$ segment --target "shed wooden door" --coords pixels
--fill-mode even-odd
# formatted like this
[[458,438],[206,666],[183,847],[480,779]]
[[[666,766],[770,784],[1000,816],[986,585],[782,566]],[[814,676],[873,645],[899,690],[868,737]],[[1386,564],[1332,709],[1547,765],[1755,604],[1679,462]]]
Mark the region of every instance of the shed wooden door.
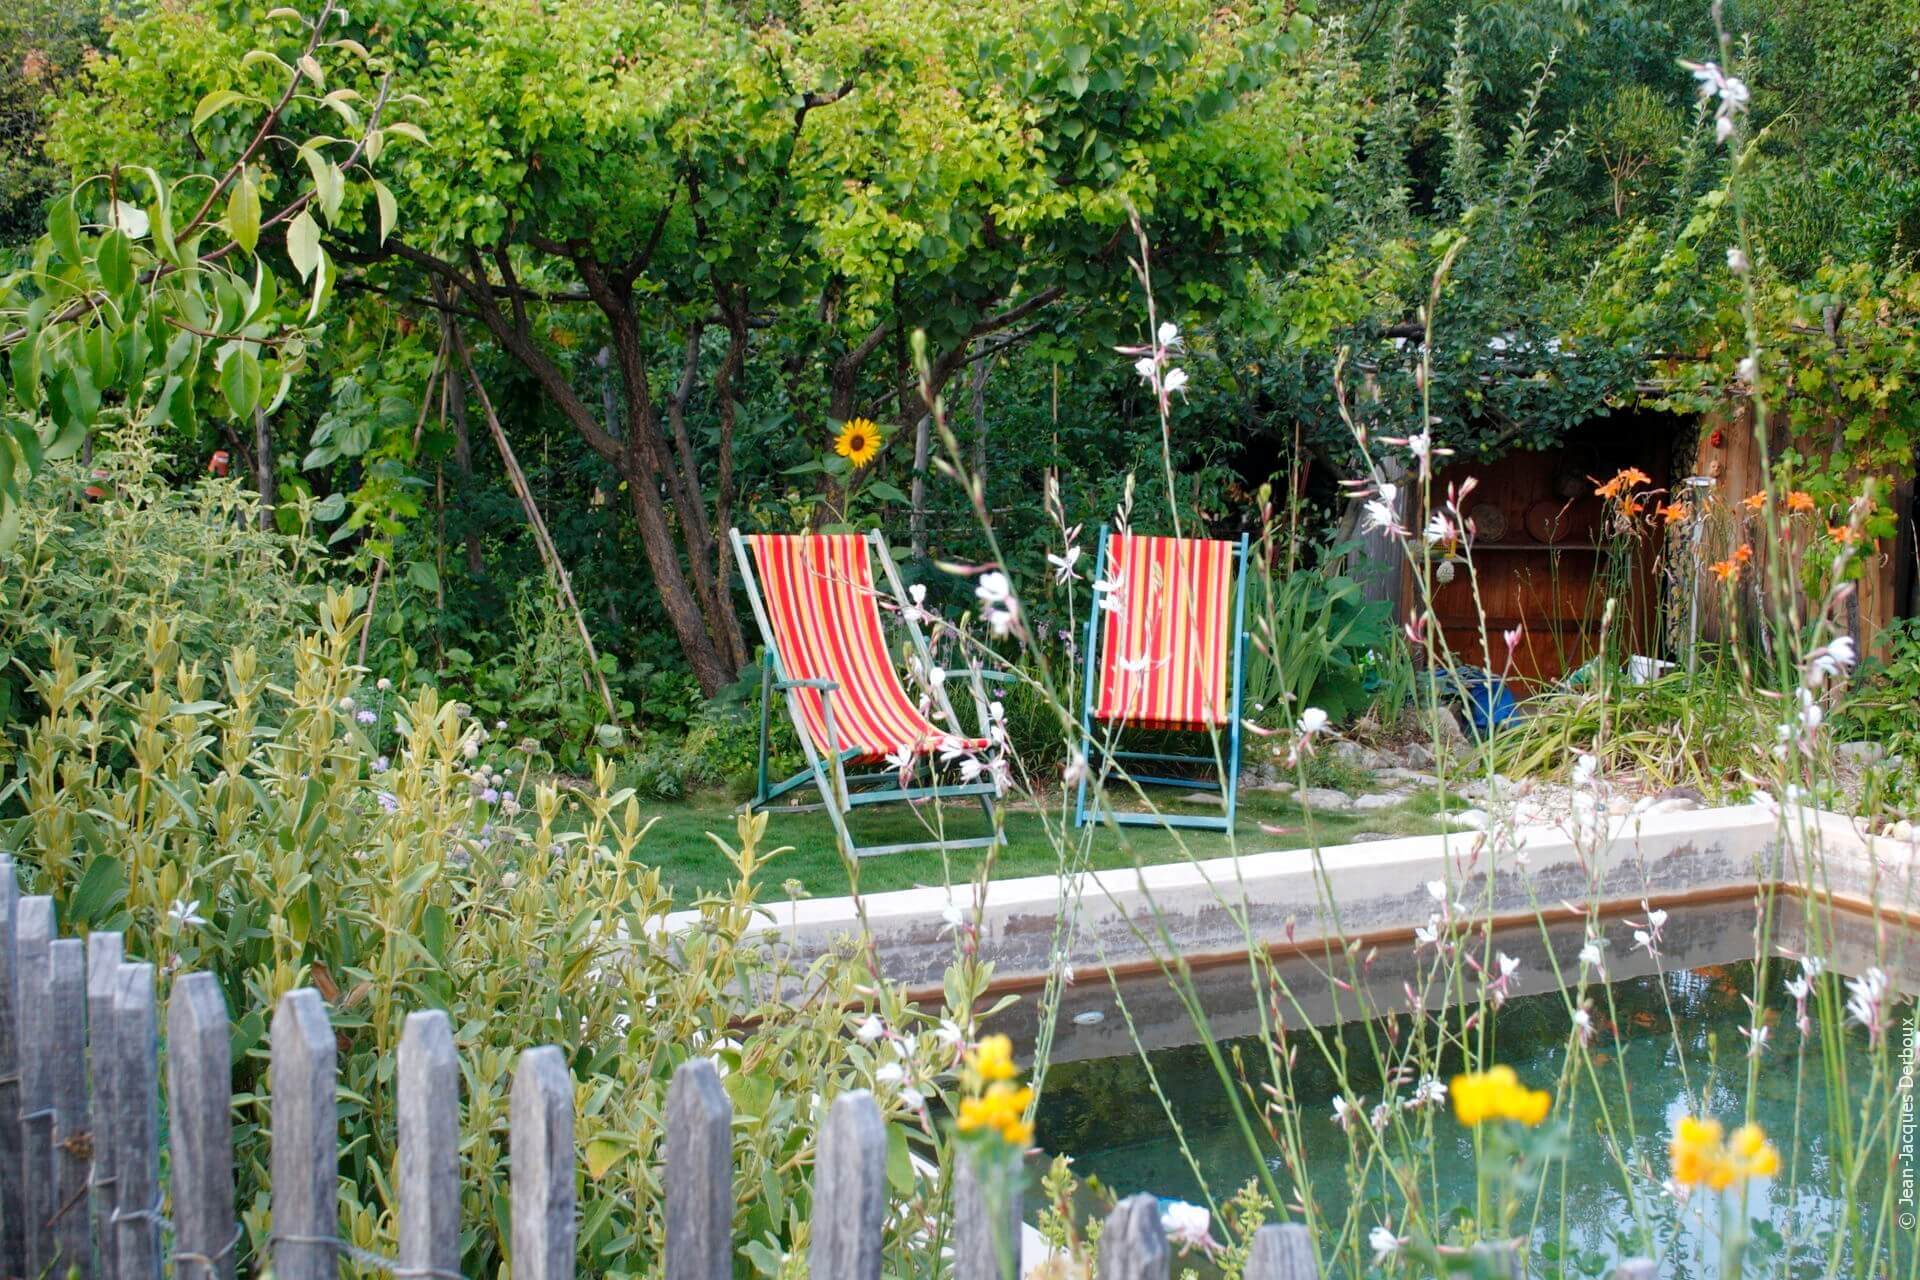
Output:
[[[1444,503],[1448,487],[1475,477],[1477,484],[1461,506],[1475,526],[1471,563],[1456,562],[1450,582],[1432,572],[1433,609],[1441,636],[1459,663],[1492,671],[1525,688],[1575,670],[1598,650],[1607,599],[1615,600],[1611,624],[1625,652],[1659,654],[1658,566],[1662,535],[1651,513],[1667,496],[1676,419],[1662,414],[1604,418],[1582,428],[1563,446],[1545,451],[1516,451],[1491,462],[1456,462],[1437,473],[1433,487],[1434,504]],[[1608,533],[1596,488],[1625,467],[1637,467],[1651,479],[1639,490],[1647,506],[1631,536]],[[1403,598],[1413,610],[1427,597],[1409,566]],[[1519,642],[1509,645],[1505,635],[1520,627]],[[1428,516],[1421,511],[1411,527],[1422,529]]]

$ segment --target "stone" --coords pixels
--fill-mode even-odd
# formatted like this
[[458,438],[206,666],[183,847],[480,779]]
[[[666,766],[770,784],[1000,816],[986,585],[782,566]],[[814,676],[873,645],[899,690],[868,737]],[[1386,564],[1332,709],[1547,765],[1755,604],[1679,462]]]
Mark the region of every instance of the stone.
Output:
[[1473,830],[1486,830],[1490,823],[1490,816],[1486,811],[1477,808],[1446,814],[1447,820],[1453,825]]
[[1353,806],[1353,797],[1337,789],[1316,787],[1307,789],[1298,796],[1302,807],[1312,810],[1349,811]]
[[1194,791],[1178,797],[1179,801],[1183,803],[1209,804],[1218,805],[1223,804],[1223,797],[1219,792],[1199,791]]
[[1913,823],[1907,820],[1900,820],[1887,825],[1882,833],[1883,837],[1911,842],[1914,838],[1915,830]]
[[1435,762],[1434,752],[1426,744],[1413,742],[1406,745],[1401,752],[1402,758],[1411,769],[1421,770],[1431,768]]
[[1421,788],[1437,786],[1439,781],[1438,777],[1432,773],[1411,769],[1396,767],[1388,767],[1378,771],[1375,776],[1384,781],[1412,783]]
[[1885,757],[1885,748],[1879,743],[1864,740],[1838,743],[1835,749],[1838,755],[1856,765],[1867,766],[1877,763]]
[[1386,841],[1401,838],[1393,834],[1371,831],[1361,831],[1346,837],[1345,843],[1356,844]]
[[1398,807],[1409,798],[1405,793],[1389,791],[1364,794],[1352,798],[1351,807],[1355,812],[1374,812]]

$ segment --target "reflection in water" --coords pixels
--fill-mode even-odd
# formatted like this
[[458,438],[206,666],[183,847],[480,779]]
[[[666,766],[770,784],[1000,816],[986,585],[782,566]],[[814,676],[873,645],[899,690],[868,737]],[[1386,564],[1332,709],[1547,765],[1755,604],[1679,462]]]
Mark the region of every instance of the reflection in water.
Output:
[[[1416,962],[1412,943],[1393,943],[1374,952],[1356,989],[1328,980],[1328,957],[1289,957],[1275,965],[1287,994],[1257,993],[1244,961],[1196,971],[1194,981],[1212,1033],[1257,1098],[1270,1076],[1256,998],[1283,1008],[1297,1054],[1287,1092],[1304,1138],[1303,1179],[1287,1169],[1279,1148],[1263,1141],[1256,1155],[1231,1111],[1227,1091],[1184,1006],[1159,973],[1110,982],[1085,976],[1063,998],[1038,1115],[1038,1141],[1048,1151],[1072,1155],[1076,1173],[1122,1195],[1143,1191],[1203,1203],[1225,1201],[1266,1166],[1288,1199],[1304,1181],[1324,1222],[1343,1223],[1355,1211],[1361,1238],[1401,1196],[1375,1167],[1356,1212],[1349,1187],[1349,1137],[1332,1120],[1337,1079],[1326,1054],[1344,1055],[1350,1088],[1371,1107],[1383,1094],[1370,1038],[1407,1034],[1410,1020],[1343,1021],[1361,1011],[1406,1010],[1413,990],[1431,1012],[1447,1005],[1446,992],[1421,988],[1433,953]],[[1554,1169],[1534,1223],[1536,1255],[1566,1256],[1571,1275],[1582,1253],[1594,1262],[1648,1249],[1634,1239],[1634,1203],[1659,1206],[1647,1225],[1666,1275],[1711,1274],[1718,1261],[1712,1196],[1675,1212],[1666,1192],[1667,1142],[1681,1113],[1701,1110],[1737,1125],[1749,1101],[1745,999],[1754,993],[1753,906],[1743,903],[1672,910],[1658,961],[1632,944],[1632,927],[1620,920],[1608,926],[1608,987],[1591,986],[1593,1072],[1567,1088],[1572,1021],[1549,956],[1571,980],[1584,939],[1581,923],[1500,930],[1490,948],[1520,958],[1520,992],[1492,1020],[1493,1059],[1513,1066],[1527,1084],[1556,1091],[1555,1119],[1570,1122],[1570,1155]],[[1779,1145],[1788,1177],[1748,1188],[1756,1250],[1794,1249],[1794,1273],[1824,1271],[1838,1214],[1830,1119],[1842,1113],[1858,1128],[1857,1105],[1834,1107],[1863,1095],[1874,1064],[1856,1027],[1830,1065],[1822,1058],[1819,1026],[1803,1046],[1785,984],[1799,969],[1783,960],[1770,965],[1764,995],[1771,1035],[1751,1096],[1754,1115]],[[1905,992],[1914,987],[1912,939],[1853,916],[1825,917],[1820,947],[1807,947],[1800,905],[1782,900],[1771,935],[1783,949],[1825,953],[1835,975],[1880,965]],[[1475,1202],[1473,1140],[1448,1115],[1437,1123],[1435,1159],[1419,1159],[1420,1193],[1442,1218]],[[1002,1015],[999,1024],[1032,1040],[1034,1001],[1025,1000]],[[1869,1204],[1878,1201],[1890,1160],[1883,1160],[1860,1190]],[[1842,1247],[1848,1254],[1888,1249],[1885,1239]],[[1301,1030],[1308,1021],[1323,1029],[1324,1052]],[[1617,1147],[1600,1120],[1603,1109],[1622,1140]],[[1134,1034],[1151,1051],[1145,1063],[1134,1049]],[[1165,1112],[1177,1118],[1190,1162]],[[1442,1062],[1443,1080],[1461,1063]]]

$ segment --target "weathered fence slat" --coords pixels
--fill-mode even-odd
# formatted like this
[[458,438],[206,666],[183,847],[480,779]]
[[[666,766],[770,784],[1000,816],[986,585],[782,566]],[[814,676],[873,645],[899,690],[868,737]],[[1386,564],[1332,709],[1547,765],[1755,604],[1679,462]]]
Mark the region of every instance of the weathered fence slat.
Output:
[[230,1114],[232,1070],[230,1029],[225,1002],[217,977],[207,972],[183,975],[174,986],[168,1008],[168,1079],[175,1274],[183,1280],[231,1280],[238,1234],[234,1210],[233,1146]]
[[84,1280],[94,1276],[88,1184],[92,1157],[85,1064],[86,1022],[86,944],[78,939],[54,939],[48,947],[48,989],[50,1008],[50,1033],[43,1050],[49,1058],[51,1104],[53,1108],[50,1155],[55,1204],[50,1223],[54,1245],[56,1275],[64,1278],[75,1272]]
[[1317,1280],[1319,1272],[1311,1231],[1303,1223],[1265,1225],[1256,1232],[1246,1270],[1246,1280]]
[[123,935],[117,932],[95,931],[87,939],[87,1007],[92,1163],[91,1181],[97,1274],[104,1280],[114,1280],[118,1273],[113,1214],[116,1207],[117,1151],[114,1105],[117,1059],[113,1048],[115,987],[118,967],[124,962]]
[[990,1186],[983,1182],[974,1154],[964,1147],[956,1154],[953,1211],[954,1274],[957,1280],[1018,1280],[1022,1213],[1022,1189],[1017,1175],[1003,1180],[1007,1185]]
[[512,1270],[515,1280],[572,1280],[576,1235],[575,1212],[572,1078],[561,1050],[551,1045],[522,1051],[512,1083],[510,1106],[510,1150]]
[[25,1270],[25,1240],[23,1216],[13,1208],[22,1204],[24,1189],[21,1165],[22,1150],[19,1125],[20,1093],[16,990],[16,924],[19,893],[12,857],[0,854],[0,1204],[8,1208],[0,1214],[0,1275],[19,1275]]
[[1109,1216],[1100,1237],[1097,1254],[1097,1280],[1168,1280],[1170,1255],[1162,1224],[1159,1203],[1153,1195],[1139,1194],[1120,1202]]
[[678,1068],[668,1091],[666,1155],[666,1280],[729,1280],[733,1274],[732,1220],[734,1205],[732,1185],[731,1106],[714,1065],[705,1058],[693,1058]]
[[843,1094],[833,1102],[820,1142],[815,1172],[810,1274],[845,1280],[877,1280],[881,1273],[881,1248],[885,1209],[886,1135],[881,1113],[871,1094],[863,1090]]
[[1636,1258],[1623,1261],[1616,1266],[1613,1274],[1614,1280],[1657,1280],[1658,1270],[1654,1261],[1643,1258]]
[[336,1280],[338,1265],[336,1043],[320,995],[310,987],[287,992],[280,1001],[270,1027],[272,1140],[270,1162],[273,1193],[273,1260],[277,1280]]
[[421,1277],[457,1277],[460,1264],[459,1103],[460,1071],[449,1020],[443,1011],[414,1012],[407,1017],[398,1051],[397,1079],[398,1197],[398,1260],[403,1274]]
[[[19,1110],[21,1138],[26,1275],[46,1275],[54,1259],[51,1220],[55,1206],[55,1189],[52,1173],[52,1137],[53,1127],[51,1061],[45,1052],[35,1051],[21,1053]],[[23,1048],[45,1046],[52,1032],[48,977],[48,954],[54,931],[53,899],[44,895],[22,898],[18,905],[16,966],[20,1042]]]
[[157,1280],[161,1271],[161,1200],[158,1176],[157,1022],[153,965],[127,962],[117,969],[111,1043],[116,1062],[114,1095],[118,1188],[115,1220],[117,1280]]

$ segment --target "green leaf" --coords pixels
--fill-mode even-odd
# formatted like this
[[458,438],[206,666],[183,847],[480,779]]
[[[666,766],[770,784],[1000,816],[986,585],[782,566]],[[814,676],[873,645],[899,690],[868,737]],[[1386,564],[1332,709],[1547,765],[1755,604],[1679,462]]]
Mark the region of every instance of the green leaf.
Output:
[[53,202],[49,209],[47,220],[49,233],[63,260],[73,265],[79,266],[85,260],[80,248],[78,218],[72,194],[69,194]]
[[11,354],[11,370],[14,393],[22,407],[30,411],[37,407],[40,397],[41,364],[37,335],[31,335],[16,345]]
[[107,920],[127,897],[128,885],[122,859],[103,854],[92,858],[79,881],[74,887],[65,905],[64,922],[68,927],[94,926]]
[[290,258],[303,281],[311,277],[321,258],[320,229],[308,210],[303,210],[290,222],[287,233],[287,249]]
[[261,219],[261,205],[258,191],[248,171],[242,170],[230,192],[226,218],[229,232],[244,251],[250,254],[254,252],[259,235]]
[[80,450],[86,438],[88,423],[78,418],[71,418],[55,432],[52,439],[47,442],[44,457],[49,460],[57,461],[76,455]]
[[346,508],[346,499],[344,494],[336,492],[321,500],[316,506],[313,513],[315,519],[328,522],[339,519],[344,513]]
[[262,375],[258,360],[250,350],[242,345],[231,352],[221,369],[221,389],[233,417],[237,420],[248,418],[258,405],[262,384]]
[[631,1144],[626,1141],[602,1137],[588,1141],[585,1151],[585,1159],[590,1178],[599,1180],[617,1163],[632,1152]]
[[124,232],[116,228],[109,231],[101,238],[97,262],[102,283],[109,293],[117,297],[127,292],[134,280],[130,241]]
[[201,100],[195,110],[190,128],[195,131],[211,116],[228,106],[247,100],[245,95],[230,89],[219,89],[208,93]]
[[439,588],[439,577],[435,565],[429,560],[415,559],[409,566],[408,575],[411,582],[422,590],[437,592]]
[[388,238],[397,219],[397,203],[394,196],[385,184],[376,180],[373,184],[379,215],[379,240],[382,244]]

